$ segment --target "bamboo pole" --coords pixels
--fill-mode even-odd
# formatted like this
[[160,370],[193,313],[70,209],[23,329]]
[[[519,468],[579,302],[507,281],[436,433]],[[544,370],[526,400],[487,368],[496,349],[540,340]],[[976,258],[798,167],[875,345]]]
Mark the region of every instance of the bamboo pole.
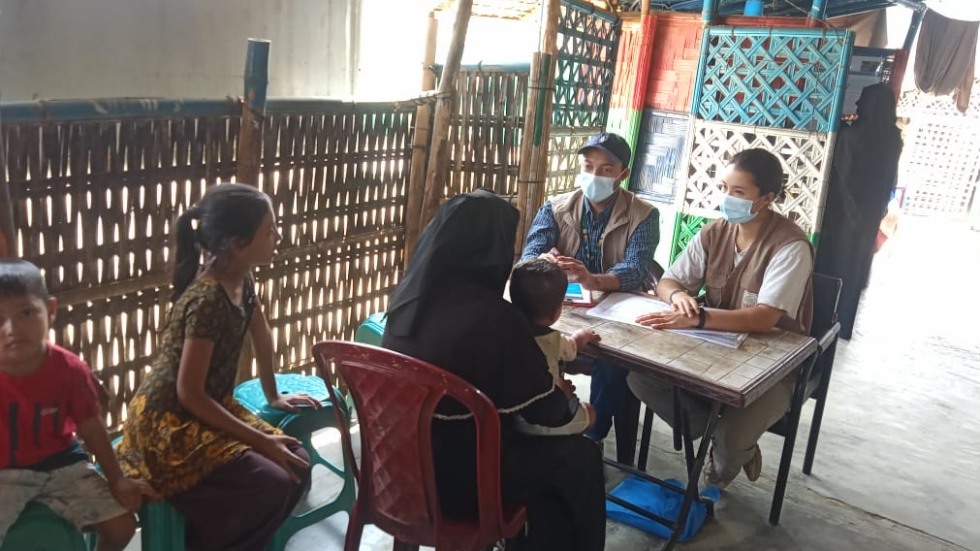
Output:
[[455,81],[460,65],[469,21],[472,10],[473,0],[458,0],[452,39],[446,61],[442,72],[433,122],[432,134],[420,224],[421,229],[434,216],[440,205],[443,198],[448,169],[448,159],[449,153],[448,134],[451,112],[455,94]]
[[[406,228],[404,265],[407,267],[416,243],[421,229],[422,205],[424,194],[428,146],[430,138],[432,107],[431,102],[423,102],[417,109],[415,120],[415,129],[411,162],[406,217]],[[435,75],[434,70],[438,33],[438,21],[433,11],[428,14],[427,34],[422,69],[421,91],[426,92],[435,89]]]
[[236,181],[257,186],[259,178],[261,129],[265,113],[268,78],[268,64],[270,44],[269,40],[249,39],[246,60],[244,82],[244,99],[242,110],[241,130],[238,143]]
[[[0,258],[4,258],[13,256],[17,256],[15,241],[15,232],[13,220],[13,205],[11,200],[8,181],[0,182]],[[0,167],[1,170],[7,167]]]
[[526,114],[521,147],[521,161],[518,180],[518,207],[521,213],[516,246],[518,254],[538,208],[543,204],[549,163],[549,145],[555,82],[555,71],[557,51],[557,38],[560,15],[560,0],[545,0],[543,29],[539,49],[532,58]]
[[650,6],[650,1],[652,0],[641,0],[641,17],[645,17],[649,14]]
[[[246,58],[244,81],[244,100],[242,106],[242,118],[238,145],[236,178],[237,182],[258,186],[261,160],[261,130],[265,114],[268,79],[268,63],[270,44],[268,40],[249,39]],[[236,384],[243,382],[255,376],[254,353],[251,337],[247,336],[244,340],[237,364]]]

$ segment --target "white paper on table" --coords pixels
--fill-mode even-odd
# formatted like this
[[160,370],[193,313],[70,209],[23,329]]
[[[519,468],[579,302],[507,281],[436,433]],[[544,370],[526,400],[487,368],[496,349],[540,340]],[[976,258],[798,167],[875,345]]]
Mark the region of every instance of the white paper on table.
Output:
[[[663,302],[646,296],[628,293],[617,292],[610,294],[596,306],[586,311],[587,316],[640,326],[635,320],[641,315],[655,312],[670,311],[671,307]],[[670,329],[669,331],[689,336],[730,348],[737,349],[747,337],[747,333],[741,333],[702,329]]]

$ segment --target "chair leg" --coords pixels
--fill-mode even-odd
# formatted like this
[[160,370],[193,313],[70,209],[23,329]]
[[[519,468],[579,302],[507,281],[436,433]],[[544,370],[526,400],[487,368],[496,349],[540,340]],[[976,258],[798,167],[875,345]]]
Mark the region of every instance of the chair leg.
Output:
[[359,510],[358,504],[356,502],[349,515],[349,520],[344,547],[344,551],[358,551],[360,546],[363,530],[363,524]]
[[673,393],[673,421],[672,425],[673,443],[675,451],[680,451],[683,449],[682,434],[680,421],[681,417],[681,413],[680,394],[678,389],[674,386]]
[[831,377],[836,348],[836,340],[832,345],[825,351],[821,358],[824,365],[820,387],[817,391],[817,397],[803,464],[803,473],[807,475],[811,474],[820,430]]
[[645,405],[645,412],[643,424],[637,468],[642,471],[646,471],[650,443],[652,431],[652,426],[654,415],[652,409]]
[[788,417],[788,425],[784,440],[783,450],[781,456],[770,512],[769,523],[774,526],[778,525],[792,458],[802,408],[804,400],[804,393],[809,374],[817,357],[814,357],[807,369],[803,370],[795,388]]
[[617,462],[632,466],[636,458],[637,438],[640,408],[640,402],[627,387],[623,395],[623,399],[618,412],[614,417],[614,422],[616,430]]

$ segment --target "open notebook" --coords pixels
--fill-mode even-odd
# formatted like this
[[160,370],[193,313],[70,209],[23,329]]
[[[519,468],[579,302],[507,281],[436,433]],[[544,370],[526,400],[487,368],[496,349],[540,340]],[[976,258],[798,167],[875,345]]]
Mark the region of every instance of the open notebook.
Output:
[[[663,302],[648,296],[618,292],[610,293],[601,303],[585,312],[588,316],[635,325],[639,325],[634,321],[638,316],[648,313],[671,310],[670,306]],[[740,333],[702,329],[671,329],[670,331],[689,336],[730,348],[737,349],[747,337],[747,333]]]

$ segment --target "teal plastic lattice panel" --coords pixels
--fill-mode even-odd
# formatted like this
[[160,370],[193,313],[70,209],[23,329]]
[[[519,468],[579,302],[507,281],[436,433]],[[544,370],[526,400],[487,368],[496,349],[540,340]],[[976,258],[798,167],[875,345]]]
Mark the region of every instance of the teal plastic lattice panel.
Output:
[[573,127],[605,127],[609,109],[621,26],[620,18],[577,0],[562,0],[557,41],[558,50],[552,124],[556,126]]
[[846,30],[755,28],[722,27],[706,28],[691,114],[704,120],[787,129],[826,132],[838,130],[844,91],[854,34]]
[[671,248],[670,261],[672,265],[674,261],[686,247],[692,238],[701,230],[703,226],[712,221],[716,216],[711,218],[707,217],[688,214],[681,212],[677,214]]
[[702,216],[716,216],[718,204],[721,199],[720,179],[725,168],[734,154],[745,149],[756,148],[766,149],[780,159],[784,173],[785,197],[774,204],[774,209],[790,218],[808,233],[819,231],[825,194],[825,185],[829,171],[829,159],[832,152],[834,134],[799,132],[695,120],[692,129],[692,143],[688,161],[688,179],[680,209],[684,213]]

